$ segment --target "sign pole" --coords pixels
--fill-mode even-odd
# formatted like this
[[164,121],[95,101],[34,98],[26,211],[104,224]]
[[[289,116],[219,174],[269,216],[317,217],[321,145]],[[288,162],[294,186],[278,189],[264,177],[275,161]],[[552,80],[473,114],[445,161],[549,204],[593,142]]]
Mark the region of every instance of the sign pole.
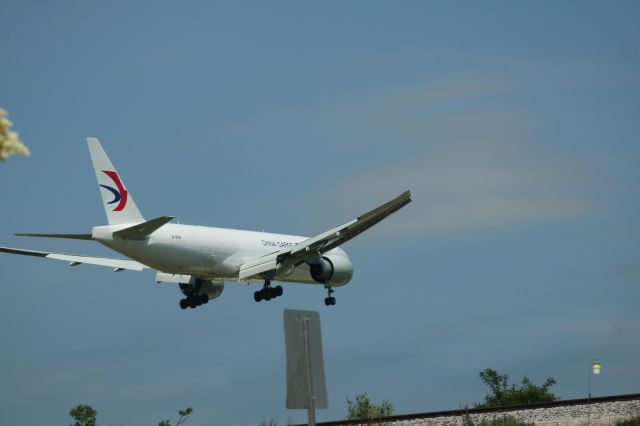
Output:
[[315,411],[315,397],[313,387],[313,381],[311,363],[311,353],[309,341],[309,318],[304,315],[298,317],[300,326],[301,336],[301,342],[303,346],[302,351],[304,359],[305,380],[307,385],[308,397],[307,409],[308,413],[308,426],[316,426]]

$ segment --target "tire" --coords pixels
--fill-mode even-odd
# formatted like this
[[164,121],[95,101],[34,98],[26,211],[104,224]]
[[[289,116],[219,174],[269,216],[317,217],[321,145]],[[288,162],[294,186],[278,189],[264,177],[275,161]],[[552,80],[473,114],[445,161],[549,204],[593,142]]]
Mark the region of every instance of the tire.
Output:
[[324,302],[326,306],[329,306],[330,304],[330,298],[326,297],[328,298],[325,298]]
[[282,286],[279,285],[274,288],[276,297],[282,296],[283,292],[283,290]]
[[332,306],[336,304],[336,300],[335,297],[330,297],[330,303]]
[[256,291],[255,293],[254,291],[254,299],[256,302],[260,302],[262,300],[262,296],[260,291]]
[[184,310],[188,307],[187,300],[185,299],[181,299],[179,303],[181,309]]

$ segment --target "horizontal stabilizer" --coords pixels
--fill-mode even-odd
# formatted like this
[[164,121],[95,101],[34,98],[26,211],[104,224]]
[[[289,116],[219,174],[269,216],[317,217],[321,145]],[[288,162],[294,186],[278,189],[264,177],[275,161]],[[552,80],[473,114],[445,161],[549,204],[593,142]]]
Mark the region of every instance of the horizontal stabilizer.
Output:
[[4,252],[14,254],[26,255],[31,256],[41,257],[45,257],[50,253],[46,252],[35,251],[31,250],[17,249],[6,247],[0,247],[0,252]]
[[173,220],[176,216],[163,216],[158,218],[114,232],[114,235],[129,239],[138,240],[142,240],[146,238],[151,234],[161,227]]
[[92,240],[92,234],[45,234],[23,233],[17,233],[16,236],[36,237],[51,238],[71,239],[84,240]]

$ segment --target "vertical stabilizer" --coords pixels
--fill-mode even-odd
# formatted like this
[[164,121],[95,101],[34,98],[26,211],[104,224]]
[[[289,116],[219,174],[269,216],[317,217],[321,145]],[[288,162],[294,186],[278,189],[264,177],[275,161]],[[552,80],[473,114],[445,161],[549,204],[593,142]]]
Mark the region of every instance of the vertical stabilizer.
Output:
[[101,145],[98,139],[94,138],[87,138],[87,142],[97,180],[100,187],[101,196],[109,224],[133,224],[145,222],[131,195],[127,190],[122,180]]

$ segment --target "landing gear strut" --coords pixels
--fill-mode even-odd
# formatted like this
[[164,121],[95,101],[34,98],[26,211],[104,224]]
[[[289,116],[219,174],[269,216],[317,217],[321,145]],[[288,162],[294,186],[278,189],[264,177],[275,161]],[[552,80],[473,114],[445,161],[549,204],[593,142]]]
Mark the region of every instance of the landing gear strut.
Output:
[[270,287],[271,281],[267,278],[262,289],[254,293],[254,301],[259,302],[262,300],[268,301],[283,295],[283,288],[279,285],[275,287]]
[[185,310],[188,306],[193,309],[201,305],[209,302],[209,296],[206,294],[195,295],[191,294],[185,298],[180,300],[179,304],[181,309]]
[[331,296],[334,291],[331,287],[327,286],[326,287],[328,294],[328,296],[329,297],[325,298],[324,302],[326,306],[332,306],[336,304],[336,300],[335,297]]

